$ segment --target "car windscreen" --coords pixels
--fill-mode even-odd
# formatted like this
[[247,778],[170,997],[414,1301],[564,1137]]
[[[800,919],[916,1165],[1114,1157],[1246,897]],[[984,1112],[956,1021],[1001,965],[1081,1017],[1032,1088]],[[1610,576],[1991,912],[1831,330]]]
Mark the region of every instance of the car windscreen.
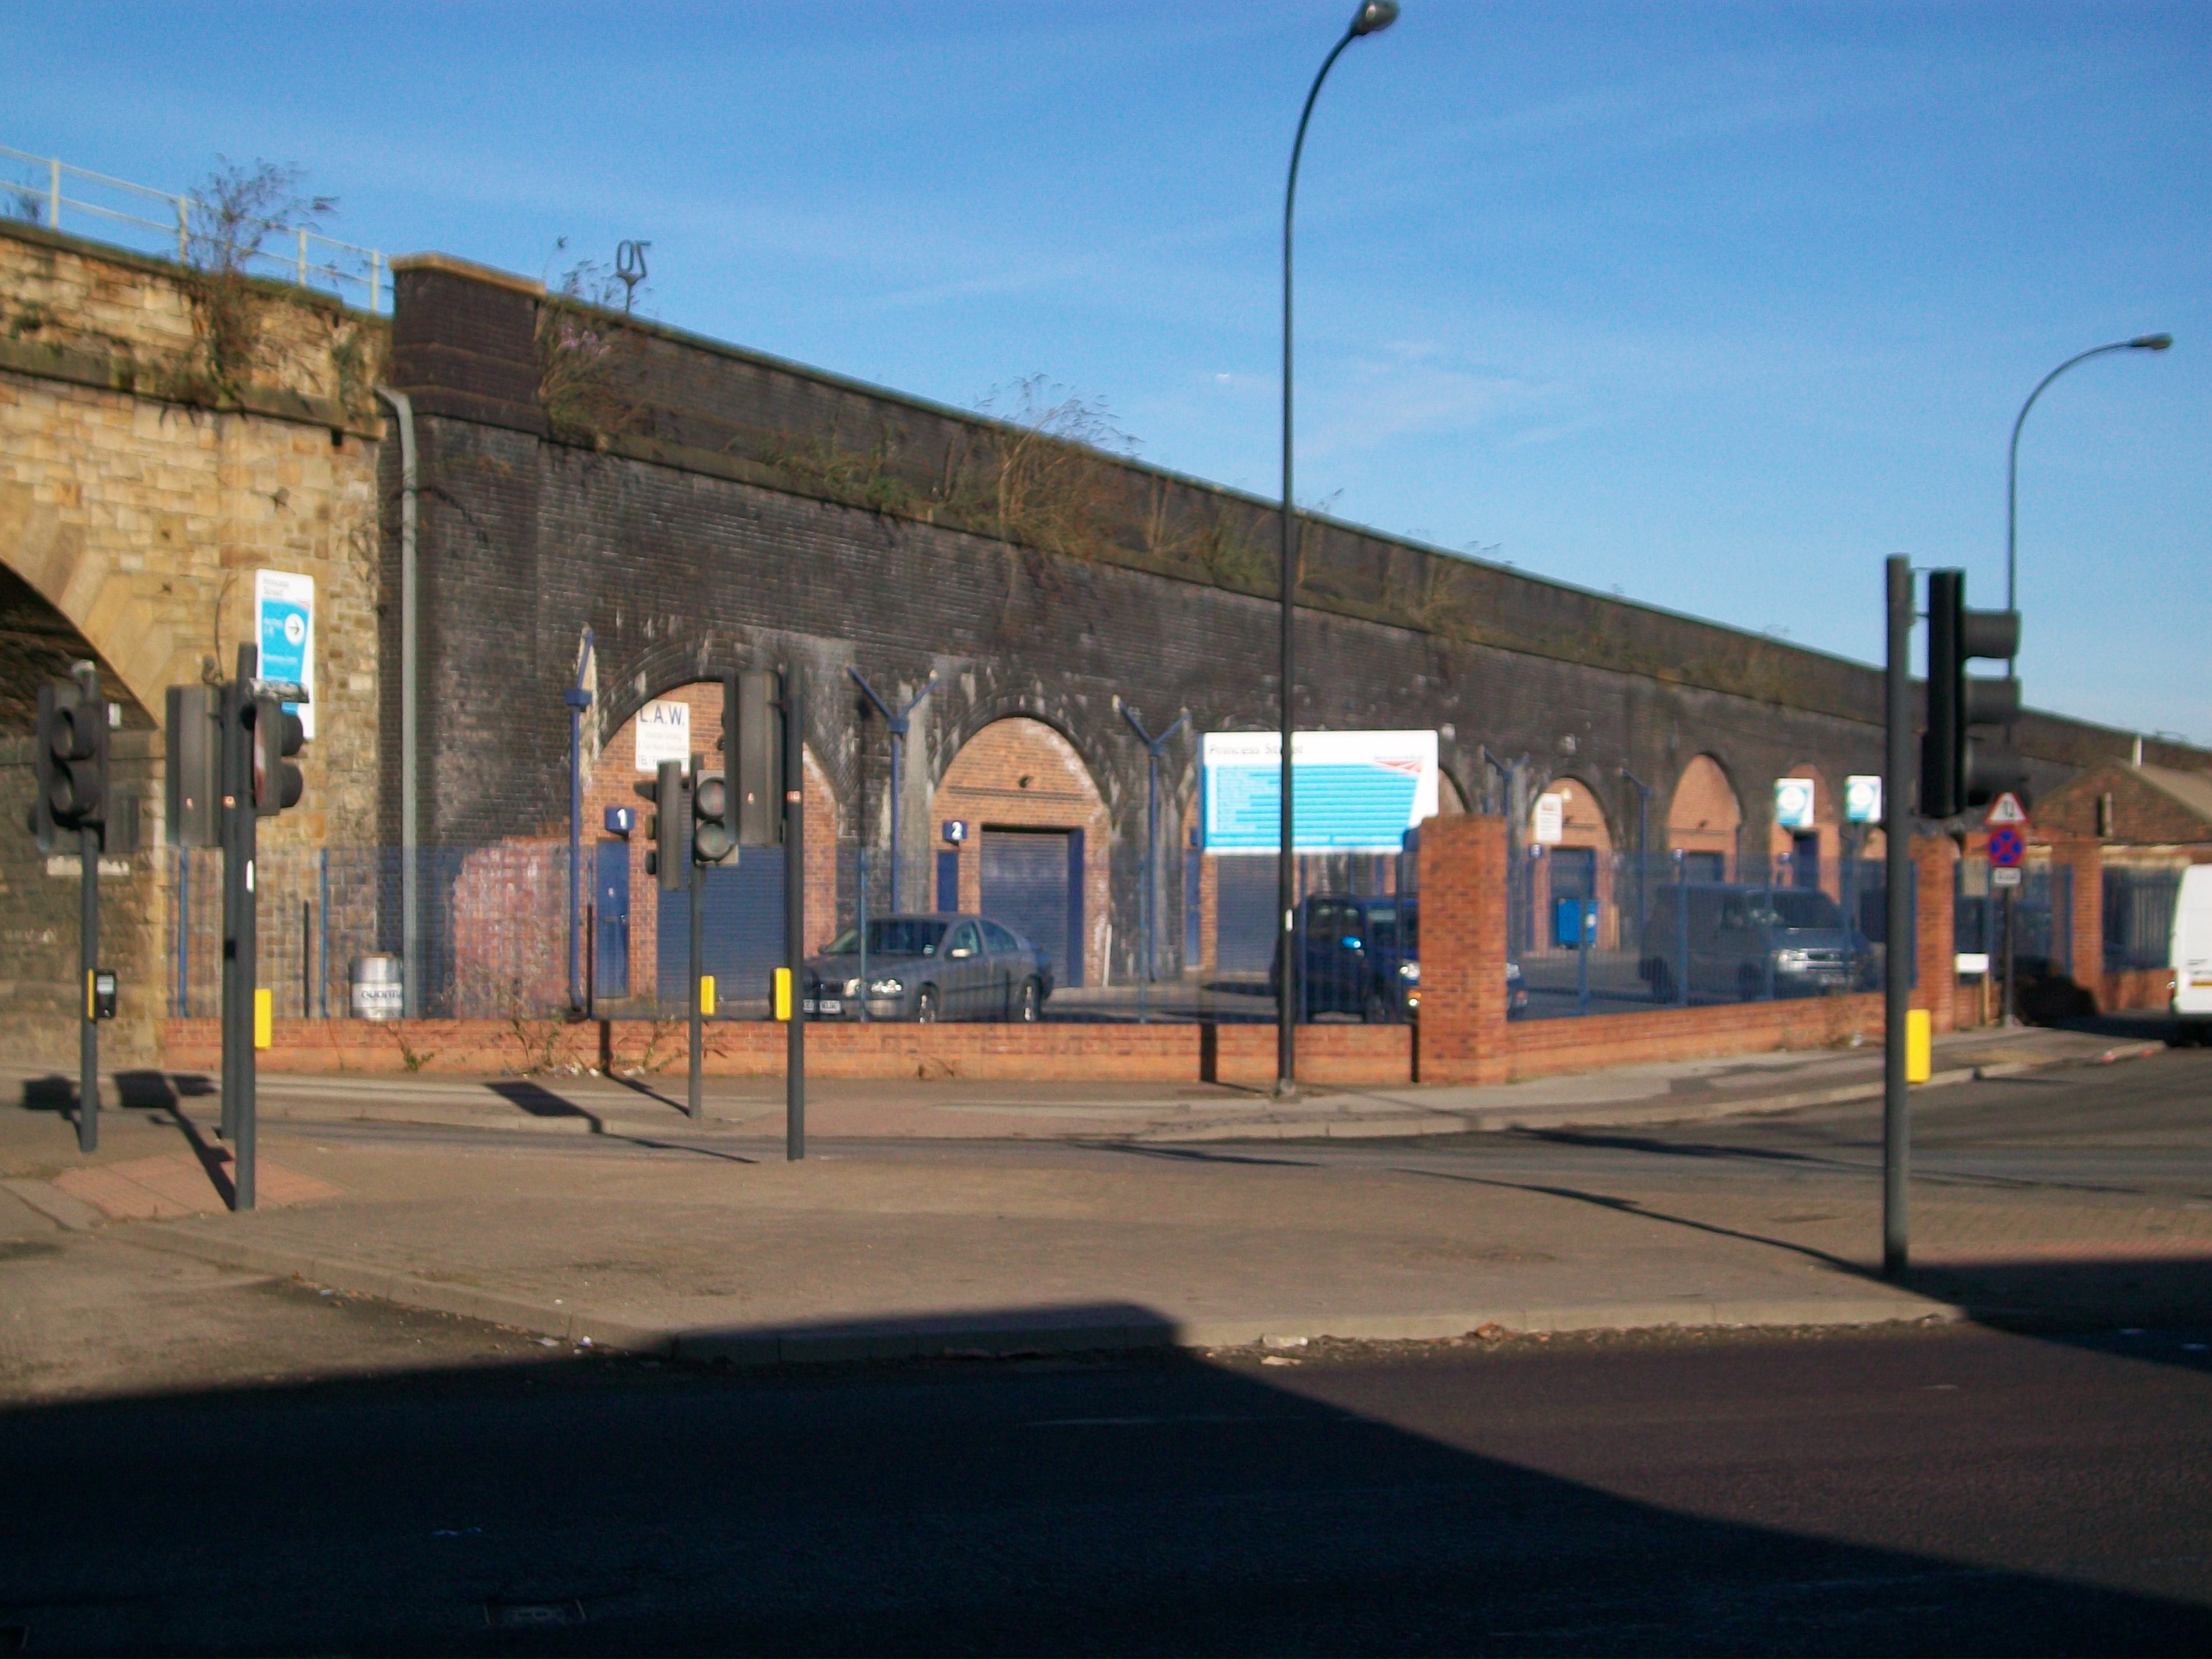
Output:
[[[872,955],[930,957],[935,955],[947,927],[941,921],[902,918],[888,918],[871,921],[868,927],[868,951]],[[824,954],[834,956],[857,955],[860,947],[859,930],[848,927],[832,942]]]
[[1754,910],[1765,912],[1756,918],[1763,926],[1788,930],[1840,930],[1844,926],[1842,915],[1835,902],[1825,893],[1809,890],[1778,890],[1753,899]]

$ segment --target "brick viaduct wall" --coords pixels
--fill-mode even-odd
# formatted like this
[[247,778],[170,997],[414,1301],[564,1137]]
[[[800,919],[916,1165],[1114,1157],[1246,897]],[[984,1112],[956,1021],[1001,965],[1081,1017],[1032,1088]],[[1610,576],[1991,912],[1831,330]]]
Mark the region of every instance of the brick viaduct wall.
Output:
[[[265,830],[272,845],[398,842],[398,458],[370,390],[380,379],[414,395],[422,453],[421,776],[426,842],[478,846],[566,832],[567,688],[586,626],[599,647],[589,746],[603,753],[642,703],[732,665],[787,664],[805,677],[826,825],[882,845],[889,822],[887,735],[846,673],[855,667],[899,701],[938,678],[915,714],[904,777],[902,882],[912,894],[933,890],[934,799],[970,739],[1010,714],[1042,720],[1067,741],[1097,789],[1109,829],[1085,848],[1110,893],[1111,978],[1125,977],[1137,937],[1146,757],[1113,708],[1120,695],[1156,726],[1189,708],[1167,763],[1162,817],[1172,843],[1194,805],[1197,732],[1273,725],[1272,510],[1267,503],[669,330],[550,302],[535,283],[433,257],[404,263],[391,323],[276,285],[256,284],[252,361],[211,374],[193,276],[169,264],[11,223],[0,227],[0,623],[16,646],[0,672],[0,737],[27,733],[29,688],[76,654],[96,657],[143,741],[149,794],[158,768],[161,694],[230,654],[247,619],[253,568],[305,570],[318,580],[320,732],[307,758],[308,808]],[[1828,781],[1879,767],[1878,677],[1845,661],[1310,518],[1302,531],[1300,724],[1437,729],[1453,790],[1478,811],[1503,804],[1489,757],[1525,762],[1518,798],[1559,776],[1577,780],[1603,811],[1613,846],[1635,844],[1636,801],[1622,766],[1651,785],[1655,842],[1678,781],[1708,755],[1740,799],[1746,847],[1769,842],[1769,779],[1809,765]],[[2130,751],[2125,734],[2036,715],[2021,730],[2045,786]],[[150,1018],[165,933],[159,853],[131,876]],[[48,876],[23,861],[0,898],[9,939],[41,938]],[[30,1009],[74,970],[69,954],[15,963],[8,1006]],[[1183,883],[1161,880],[1163,956],[1180,954]],[[2203,752],[2147,742],[2148,763],[2204,770]]]
[[[1145,755],[1114,710],[1118,694],[1160,724],[1181,706],[1192,711],[1169,766],[1163,822],[1180,824],[1195,792],[1196,732],[1267,727],[1277,719],[1266,504],[1090,453],[1063,452],[1058,484],[1037,484],[1024,433],[657,327],[574,310],[526,281],[428,256],[399,262],[392,372],[417,408],[425,489],[422,535],[425,840],[465,842],[558,827],[565,815],[565,688],[586,626],[598,641],[598,731],[610,735],[646,701],[726,666],[787,665],[808,682],[809,747],[821,762],[845,832],[882,842],[889,823],[887,733],[847,676],[855,667],[899,702],[938,678],[915,716],[903,782],[902,877],[909,893],[932,890],[932,799],[960,749],[992,721],[1021,714],[1054,726],[1082,758],[1109,814],[1113,938],[1118,981],[1138,936]],[[1845,774],[1881,769],[1880,676],[1854,664],[1314,520],[1304,529],[1299,724],[1438,729],[1445,771],[1470,803],[1498,800],[1483,753],[1527,761],[1526,784],[1571,775],[1602,805],[1615,846],[1633,846],[1637,812],[1623,766],[1653,786],[1656,833],[1676,782],[1699,754],[1713,757],[1741,797],[1747,847],[1768,843],[1771,779],[1810,765],[1837,791]],[[2022,735],[2048,782],[2127,747],[2123,734],[2035,715]],[[1160,934],[1171,961],[1182,936],[1181,883],[1164,880]],[[581,328],[596,355],[582,386],[561,343]],[[1006,506],[1010,479],[1059,503],[1058,515]],[[387,583],[397,544],[386,521]]]

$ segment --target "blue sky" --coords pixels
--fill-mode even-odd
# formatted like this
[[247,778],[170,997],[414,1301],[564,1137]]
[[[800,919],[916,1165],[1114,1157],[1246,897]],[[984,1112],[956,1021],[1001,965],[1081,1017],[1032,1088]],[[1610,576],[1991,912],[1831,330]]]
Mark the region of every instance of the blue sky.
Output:
[[[1346,52],[1322,97],[1308,144],[1298,214],[1299,497],[1353,520],[1869,660],[1879,652],[1881,558],[1966,567],[1972,600],[2002,598],[2005,441],[2020,401],[2046,368],[2089,344],[2166,328],[2178,347],[2085,364],[2037,406],[2021,452],[2022,672],[2031,702],[2130,727],[2212,736],[2212,9],[2185,5],[1528,5],[1409,0],[1399,26]],[[332,233],[398,252],[433,248],[539,276],[632,236],[653,241],[649,312],[671,323],[962,406],[1034,373],[1106,404],[1148,460],[1267,495],[1277,489],[1279,191],[1298,105],[1350,3],[513,7],[78,4],[0,17],[8,94],[0,143],[173,190],[204,177],[217,154],[294,163],[341,203]]]

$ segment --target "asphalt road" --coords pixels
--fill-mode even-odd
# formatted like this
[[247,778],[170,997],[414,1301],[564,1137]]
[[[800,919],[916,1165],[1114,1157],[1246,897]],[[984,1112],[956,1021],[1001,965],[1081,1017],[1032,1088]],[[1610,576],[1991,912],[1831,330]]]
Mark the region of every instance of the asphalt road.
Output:
[[[1878,1334],[1498,1343],[1140,1362],[947,1364],[751,1379],[566,1357],[368,1380],[43,1407],[0,1416],[0,1456],[12,1498],[0,1515],[0,1636],[20,1651],[1955,1653],[2201,1653],[2212,1650],[2212,1376],[2203,1333],[2111,1334],[2069,1341],[1940,1329]],[[341,1318],[391,1318],[367,1303]]]
[[[0,1402],[0,1652],[736,1652],[2207,1653],[2212,1644],[2212,1330],[1942,1328],[1504,1340],[1080,1361],[977,1362],[732,1375],[547,1349],[514,1333],[213,1272],[178,1286],[191,1322],[81,1394]],[[2127,1066],[1960,1087],[1923,1098],[1917,1123],[1920,1178],[2212,1203],[2212,1055],[2178,1051]],[[1396,1161],[1505,1181],[1638,1177],[1735,1188],[1795,1168],[1870,1171],[1876,1148],[1863,1106],[1671,1129],[1510,1133],[1382,1146],[1217,1146],[1143,1155]],[[961,1156],[1127,1158],[1114,1148],[969,1146]],[[885,1142],[866,1155],[928,1159],[945,1149]],[[684,1157],[602,1146],[598,1156]]]

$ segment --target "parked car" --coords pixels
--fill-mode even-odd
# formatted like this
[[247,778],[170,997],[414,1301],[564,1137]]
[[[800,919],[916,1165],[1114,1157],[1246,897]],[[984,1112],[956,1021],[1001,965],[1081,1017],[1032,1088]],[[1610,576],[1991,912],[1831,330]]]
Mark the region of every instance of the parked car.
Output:
[[[1417,1014],[1420,1000],[1419,936],[1419,901],[1417,896],[1310,895],[1301,902],[1300,933],[1304,944],[1304,997],[1306,1018],[1333,1012],[1355,1014],[1366,1024],[1400,1023]],[[1526,1012],[1528,997],[1518,963],[1508,962],[1505,969],[1509,1018]],[[1271,967],[1270,990],[1279,995],[1279,969]]]
[[1814,995],[1851,989],[1862,978],[1868,951],[1833,899],[1819,890],[1717,883],[1681,883],[1652,887],[1638,973],[1660,1003],[1675,1001],[1684,980],[1692,1000],[1746,1000]]
[[933,1023],[942,1020],[1036,1022],[1054,986],[1050,957],[1002,924],[980,915],[926,912],[870,919],[864,965],[860,930],[849,927],[821,954],[805,962],[801,1012],[806,1018],[860,1019],[864,973],[868,1019]]
[[2170,1010],[2179,1024],[2181,1039],[2203,1044],[2212,1035],[2212,866],[2197,865],[2185,870],[2174,905],[2169,945]]

